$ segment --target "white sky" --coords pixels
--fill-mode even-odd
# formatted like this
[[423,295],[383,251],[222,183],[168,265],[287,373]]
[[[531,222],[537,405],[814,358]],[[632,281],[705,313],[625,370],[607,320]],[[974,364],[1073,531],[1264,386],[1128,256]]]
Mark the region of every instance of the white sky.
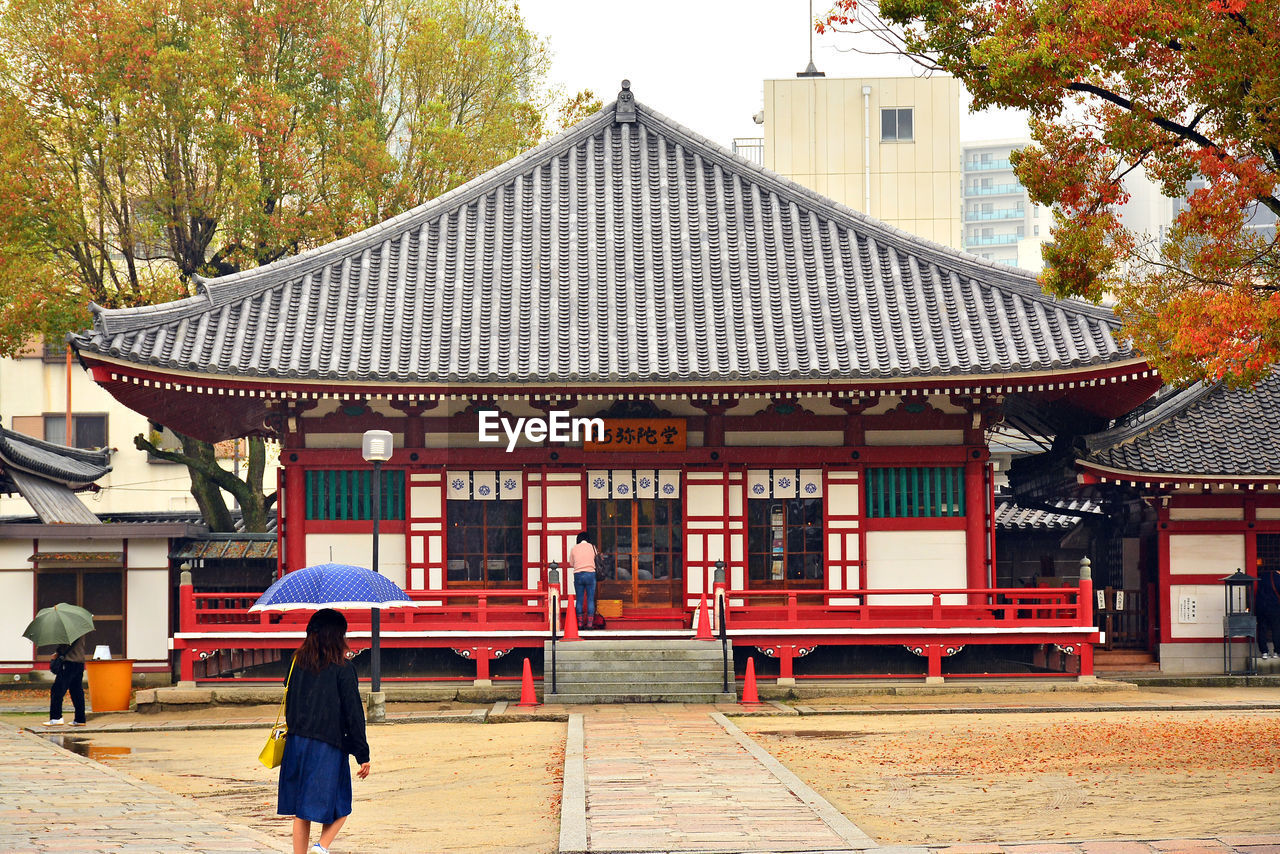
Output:
[[[734,136],[759,137],[763,130],[750,119],[762,106],[763,80],[795,76],[809,62],[809,0],[644,0],[637,2],[570,0],[521,0],[520,11],[532,30],[549,39],[553,60],[550,82],[571,93],[590,88],[605,104],[615,99],[622,79],[630,79],[637,100],[727,147]],[[852,43],[850,35],[814,35],[814,64],[829,77],[908,76],[918,67],[903,58],[872,56],[839,49]],[[1007,111],[970,114],[962,107],[960,129],[963,141],[1019,137],[1027,135],[1024,115]],[[827,8],[827,0],[813,0],[815,15]]]

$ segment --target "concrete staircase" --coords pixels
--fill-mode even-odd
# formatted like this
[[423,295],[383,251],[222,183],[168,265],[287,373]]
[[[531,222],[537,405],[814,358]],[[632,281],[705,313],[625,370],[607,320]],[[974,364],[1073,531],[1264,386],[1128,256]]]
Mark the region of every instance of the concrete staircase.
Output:
[[550,641],[544,645],[544,702],[588,704],[639,702],[670,702],[703,703],[736,701],[731,642],[728,651],[729,693],[723,692],[723,663],[721,641],[643,639],[583,640],[556,643],[556,692],[552,692],[552,653]]

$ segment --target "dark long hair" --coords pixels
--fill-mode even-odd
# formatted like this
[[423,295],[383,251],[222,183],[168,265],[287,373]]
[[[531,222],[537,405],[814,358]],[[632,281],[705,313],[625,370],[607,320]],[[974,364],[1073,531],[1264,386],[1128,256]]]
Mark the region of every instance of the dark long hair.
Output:
[[345,663],[348,648],[345,637],[348,624],[346,618],[336,610],[326,608],[318,611],[310,618],[307,627],[307,635],[295,656],[296,663],[308,671],[319,672],[332,665]]

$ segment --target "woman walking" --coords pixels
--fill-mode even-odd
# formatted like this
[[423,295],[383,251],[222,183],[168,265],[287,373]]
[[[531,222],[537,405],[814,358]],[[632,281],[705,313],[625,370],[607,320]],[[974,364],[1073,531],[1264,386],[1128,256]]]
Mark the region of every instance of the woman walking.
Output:
[[[345,637],[348,621],[334,609],[321,609],[312,616],[307,626],[307,635],[295,656],[287,691],[285,716],[288,729],[278,788],[278,814],[293,817],[292,838],[294,854],[326,854],[352,809],[352,784],[347,755],[352,754],[360,765],[356,775],[363,780],[370,773],[370,756],[355,669],[346,658],[348,648]],[[319,841],[308,849],[312,822],[321,823]]]

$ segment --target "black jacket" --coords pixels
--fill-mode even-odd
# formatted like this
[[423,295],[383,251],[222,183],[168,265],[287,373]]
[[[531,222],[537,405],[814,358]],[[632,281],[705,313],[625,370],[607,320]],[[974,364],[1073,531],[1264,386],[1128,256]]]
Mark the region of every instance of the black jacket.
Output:
[[349,662],[338,665],[331,665],[317,674],[295,665],[288,684],[285,715],[289,736],[303,736],[330,744],[354,756],[357,762],[362,764],[370,761],[370,752],[366,737],[364,713],[359,694],[355,669]]

